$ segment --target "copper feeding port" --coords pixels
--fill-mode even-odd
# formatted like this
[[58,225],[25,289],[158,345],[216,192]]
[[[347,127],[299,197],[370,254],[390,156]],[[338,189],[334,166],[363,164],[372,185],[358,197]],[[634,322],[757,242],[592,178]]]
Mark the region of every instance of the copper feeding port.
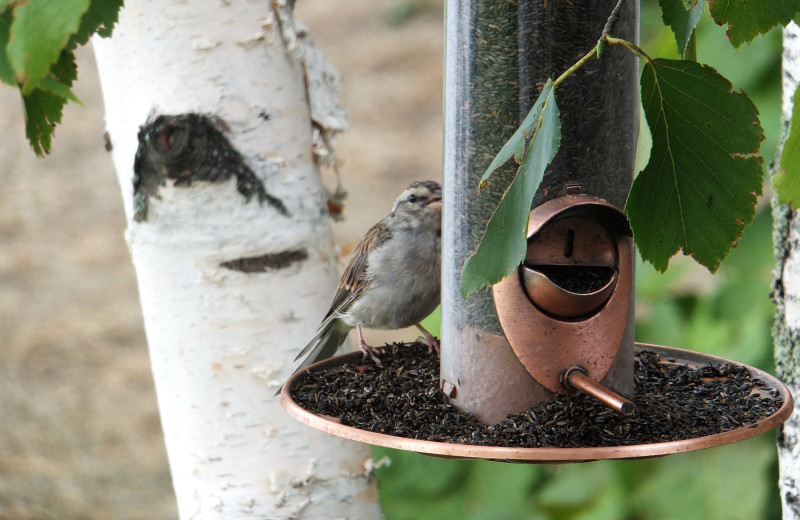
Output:
[[[522,265],[521,271],[526,292],[535,304],[544,311],[556,316],[564,318],[575,318],[589,314],[601,308],[604,303],[609,299],[616,285],[618,272],[609,268],[605,268],[609,273],[603,283],[598,283],[598,288],[592,288],[583,292],[578,292],[565,287],[557,282],[549,271],[552,271],[552,266],[540,267],[530,267]],[[567,266],[563,269],[579,272],[580,267]]]
[[580,366],[591,380],[630,394],[633,389],[632,331],[631,312],[634,255],[631,232],[624,214],[606,201],[588,195],[572,194],[550,200],[531,210],[528,228],[528,246],[524,260],[514,276],[508,276],[492,288],[499,321],[513,352],[538,385],[555,394],[570,393],[561,378],[567,367]]
[[520,268],[526,292],[534,305],[557,318],[572,319],[598,312],[614,291],[619,276],[618,265],[617,241],[604,225],[593,218],[580,215],[560,216],[543,227],[530,240],[525,262]]
[[615,392],[591,379],[582,368],[573,365],[564,371],[562,379],[562,384],[568,389],[575,389],[591,396],[610,408],[623,415],[631,415],[636,409],[633,403]]

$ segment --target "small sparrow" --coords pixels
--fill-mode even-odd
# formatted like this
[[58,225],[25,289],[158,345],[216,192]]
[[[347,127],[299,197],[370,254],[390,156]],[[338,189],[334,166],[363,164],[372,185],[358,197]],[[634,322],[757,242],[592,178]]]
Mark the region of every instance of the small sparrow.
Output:
[[399,329],[414,325],[425,335],[417,339],[438,352],[439,342],[419,323],[440,303],[441,227],[442,194],[440,185],[433,181],[414,182],[397,198],[391,213],[371,228],[357,245],[343,275],[331,306],[313,338],[294,360],[304,358],[299,366],[299,370],[319,360],[331,357],[344,342],[349,331],[355,327],[358,333],[360,348],[365,358],[370,357],[377,365],[381,365],[375,348],[367,345],[362,334],[362,327],[381,329]]

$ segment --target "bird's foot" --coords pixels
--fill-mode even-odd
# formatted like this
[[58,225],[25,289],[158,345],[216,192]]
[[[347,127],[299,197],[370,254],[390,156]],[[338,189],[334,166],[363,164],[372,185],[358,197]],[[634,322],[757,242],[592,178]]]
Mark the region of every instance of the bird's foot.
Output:
[[377,355],[378,349],[372,347],[367,344],[363,340],[359,340],[359,347],[363,354],[363,359],[371,358],[377,366],[382,366],[382,362],[380,360]]
[[416,342],[426,345],[428,347],[428,351],[429,355],[434,350],[439,356],[440,352],[440,344],[438,340],[429,332],[423,327],[419,324],[416,324],[416,327],[422,332],[424,336],[421,336],[416,339]]
[[430,338],[419,336],[416,340],[416,342],[427,346],[428,348],[427,352],[430,354],[431,352],[435,351],[438,356],[440,353],[440,347],[439,343],[435,338],[431,336]]

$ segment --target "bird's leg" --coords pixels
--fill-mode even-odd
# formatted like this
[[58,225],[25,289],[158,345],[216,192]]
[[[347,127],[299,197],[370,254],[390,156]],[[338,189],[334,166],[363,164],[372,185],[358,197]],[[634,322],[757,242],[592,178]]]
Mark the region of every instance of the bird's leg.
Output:
[[433,350],[438,354],[440,353],[440,347],[439,343],[436,338],[421,325],[418,323],[414,325],[424,334],[424,337],[418,337],[416,341],[425,344],[428,348],[428,354]]
[[359,325],[356,327],[359,340],[359,347],[363,354],[363,358],[365,359],[368,357],[372,359],[378,366],[383,366],[380,360],[377,356],[377,349],[368,345],[363,338],[362,329]]

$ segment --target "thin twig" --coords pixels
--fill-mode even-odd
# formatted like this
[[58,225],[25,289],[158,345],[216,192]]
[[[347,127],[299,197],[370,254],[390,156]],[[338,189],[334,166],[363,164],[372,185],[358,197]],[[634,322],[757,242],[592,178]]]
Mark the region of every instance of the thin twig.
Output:
[[602,31],[601,35],[601,39],[602,39],[610,34],[619,19],[621,9],[624,3],[624,0],[618,0],[616,5],[609,17]]
[[625,47],[638,56],[648,62],[655,61],[647,55],[641,48],[634,44],[626,40],[617,38],[610,36],[604,36],[601,41],[608,45],[619,45]]
[[558,77],[553,83],[553,90],[563,81],[597,54],[598,44],[585,55],[576,63]]

